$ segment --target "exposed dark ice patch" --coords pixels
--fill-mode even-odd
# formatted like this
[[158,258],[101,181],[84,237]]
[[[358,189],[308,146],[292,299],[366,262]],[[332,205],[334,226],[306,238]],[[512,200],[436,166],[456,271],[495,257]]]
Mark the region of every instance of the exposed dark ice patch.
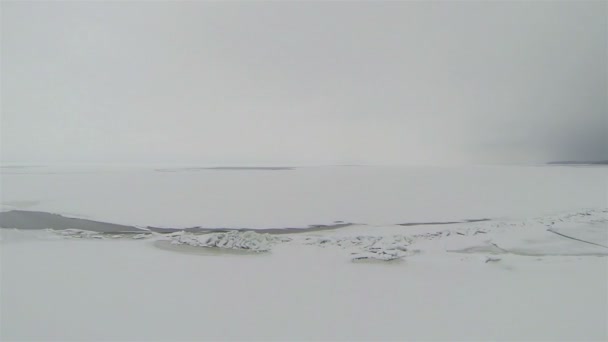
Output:
[[[71,218],[56,214],[36,211],[16,210],[0,212],[0,228],[35,229],[53,229],[57,230],[72,229],[76,229],[92,231],[102,233],[143,233],[151,231],[157,233],[172,233],[182,231],[193,233],[211,233],[237,231],[243,232],[250,231],[263,234],[288,234],[307,233],[339,229],[355,225],[355,223],[337,221],[332,224],[316,224],[301,228],[292,227],[276,228],[264,228],[260,229],[248,228],[229,228],[213,227],[209,228],[200,226],[184,228],[170,228],[149,226],[144,228],[140,228],[135,226],[116,224],[79,218]],[[488,221],[490,219],[478,219],[471,220],[448,222],[431,222],[403,223],[397,225],[404,226],[434,225],[479,222],[482,221]]]
[[146,231],[132,226],[101,222],[91,220],[75,218],[69,218],[61,215],[42,212],[32,211],[12,210],[14,211],[0,212],[0,228],[7,228],[30,229],[54,229],[58,230],[71,229],[77,229],[93,231],[103,233],[141,233]]
[[306,233],[321,231],[332,230],[346,227],[354,225],[353,223],[335,223],[337,224],[325,225],[312,225],[306,228],[278,228],[256,229],[241,229],[242,231],[246,231],[251,230],[259,233],[280,234]]
[[36,211],[16,210],[0,212],[0,228],[35,229],[53,229],[57,230],[72,229],[88,230],[103,233],[140,233],[150,231],[158,233],[171,233],[180,231],[184,231],[192,233],[210,233],[214,232],[247,231],[254,231],[258,233],[283,234],[300,233],[336,229],[353,225],[350,223],[338,223],[330,225],[314,225],[304,228],[267,228],[263,229],[243,228],[207,228],[203,227],[175,228],[166,228],[149,226],[144,229],[133,226],[117,224],[78,218],[71,218],[56,214]]
[[468,219],[460,221],[451,221],[429,222],[421,222],[401,223],[396,225],[403,226],[410,226],[431,225],[444,225],[453,224],[472,223],[479,222],[490,221],[490,219],[484,218],[482,219]]

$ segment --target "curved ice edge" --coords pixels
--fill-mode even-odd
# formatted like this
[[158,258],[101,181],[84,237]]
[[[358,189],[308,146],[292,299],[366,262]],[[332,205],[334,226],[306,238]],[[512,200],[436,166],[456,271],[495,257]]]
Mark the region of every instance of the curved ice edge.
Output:
[[100,233],[142,233],[148,231],[146,230],[132,226],[103,222],[80,218],[68,217],[63,215],[37,211],[13,210],[0,212],[0,228],[7,228],[28,229],[39,230],[43,229],[66,230],[73,229],[90,231]]
[[[338,229],[356,225],[366,225],[349,222],[337,221],[331,224],[314,224],[301,228],[292,227],[282,228],[263,228],[259,229],[249,228],[207,228],[199,226],[184,228],[176,228],[156,227],[152,226],[142,227],[92,220],[84,218],[68,216],[61,214],[38,211],[16,210],[0,211],[0,228],[35,229],[52,229],[56,230],[77,229],[97,232],[100,233],[111,233],[134,234],[155,232],[156,233],[172,233],[182,231],[196,233],[206,233],[238,231],[241,232],[253,231],[258,233],[281,234],[307,233]],[[491,219],[482,218],[484,219],[468,219],[460,221],[421,222],[399,223],[394,225],[403,226],[442,225],[470,223],[488,221]]]
[[5,211],[0,211],[0,228],[35,229],[33,230],[50,229],[59,230],[72,229],[76,229],[92,231],[100,233],[149,233],[153,232],[158,233],[172,233],[182,231],[196,233],[228,232],[233,231],[253,231],[261,233],[278,234],[289,234],[303,232],[311,232],[334,229],[337,229],[354,225],[354,223],[340,221],[336,221],[332,224],[315,224],[300,228],[264,228],[260,229],[250,228],[207,228],[199,226],[183,228],[173,228],[149,226],[145,227],[113,223],[94,220],[78,217],[69,216],[62,214],[39,211],[15,210],[9,210]]

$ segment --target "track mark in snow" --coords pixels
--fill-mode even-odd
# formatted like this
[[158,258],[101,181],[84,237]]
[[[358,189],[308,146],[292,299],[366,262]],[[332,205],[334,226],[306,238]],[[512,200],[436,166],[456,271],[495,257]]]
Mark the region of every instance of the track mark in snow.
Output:
[[608,246],[603,245],[596,243],[584,240],[569,236],[566,235],[555,231],[550,228],[546,230],[562,237],[563,237],[577,241],[601,247],[606,248],[608,249]]

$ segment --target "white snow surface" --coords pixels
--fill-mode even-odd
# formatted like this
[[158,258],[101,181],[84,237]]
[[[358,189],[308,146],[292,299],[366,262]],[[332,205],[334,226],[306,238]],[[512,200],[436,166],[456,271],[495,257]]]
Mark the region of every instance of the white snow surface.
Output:
[[[38,210],[124,224],[223,227],[294,227],[340,220],[357,224],[336,229],[280,234],[261,234],[255,231],[106,234],[77,230],[32,230],[0,229],[0,340],[80,341],[291,340],[564,340],[604,341],[608,339],[608,238],[607,169],[599,167],[519,167],[403,168],[336,167],[287,170],[191,170],[161,173],[148,168],[2,168],[2,209]],[[492,218],[484,222],[406,226],[397,223],[454,221],[477,218]]]
[[75,217],[128,225],[169,227],[268,228],[301,227],[317,224],[331,224],[335,221],[382,225],[412,222],[443,221],[483,218],[524,218],[554,214],[586,208],[606,207],[608,167],[514,166],[410,167],[404,166],[382,167],[378,166],[302,167],[291,170],[238,170],[194,169],[189,165],[177,172],[163,172],[168,166],[43,166],[25,167],[0,167],[1,194],[0,201],[4,210],[16,209],[49,212]]
[[[0,337],[4,340],[164,340],[586,340],[606,340],[608,336],[608,249],[554,234],[550,230],[558,230],[565,235],[580,232],[579,238],[601,245],[608,228],[608,209],[587,209],[567,214],[529,219],[412,227],[360,225],[319,232],[273,235],[245,232],[198,234],[189,233],[122,235],[87,234],[77,231],[30,231],[11,229],[1,229],[0,253],[2,260]],[[201,251],[247,249],[265,253],[236,254],[192,253],[192,249]],[[168,242],[174,249],[158,248],[157,242]]]

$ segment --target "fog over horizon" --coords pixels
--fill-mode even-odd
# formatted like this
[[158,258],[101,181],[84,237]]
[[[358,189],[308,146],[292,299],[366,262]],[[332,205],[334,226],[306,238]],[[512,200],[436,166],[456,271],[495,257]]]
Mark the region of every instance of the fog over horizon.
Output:
[[0,158],[1,162],[198,163],[440,164],[445,163],[541,163],[558,160],[608,160],[608,1],[533,2],[21,2],[3,1],[1,5],[1,133]]

